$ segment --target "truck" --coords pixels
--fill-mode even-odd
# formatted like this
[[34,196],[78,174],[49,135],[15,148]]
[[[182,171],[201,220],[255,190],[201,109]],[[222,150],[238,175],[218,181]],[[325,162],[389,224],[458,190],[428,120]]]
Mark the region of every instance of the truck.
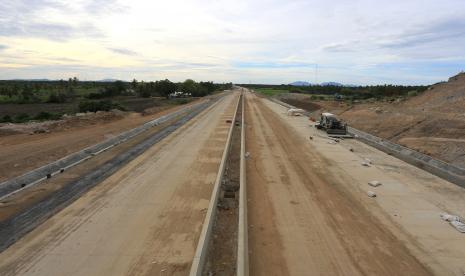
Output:
[[347,128],[347,124],[341,120],[335,115],[334,114],[325,112],[326,113],[321,113],[321,115],[320,120],[316,123],[315,127],[318,129],[325,130],[326,132],[329,136],[347,136],[348,134]]

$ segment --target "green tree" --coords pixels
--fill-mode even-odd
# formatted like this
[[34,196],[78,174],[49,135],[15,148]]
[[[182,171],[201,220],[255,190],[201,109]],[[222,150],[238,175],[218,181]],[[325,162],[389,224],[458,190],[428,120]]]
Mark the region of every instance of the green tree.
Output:
[[135,91],[136,90],[138,83],[136,79],[134,78],[132,82],[131,83],[131,89],[132,87]]
[[175,92],[177,87],[176,84],[172,82],[167,79],[166,79],[164,80],[163,80],[155,82],[155,91],[162,96],[169,98],[169,94],[170,94]]
[[206,89],[207,94],[209,94],[213,93],[216,89],[216,87],[214,83],[212,82],[200,82],[199,85],[203,87],[205,89]]
[[75,96],[75,90],[72,86],[68,86],[66,93],[69,98],[73,99]]
[[58,93],[54,91],[49,95],[48,102],[51,103],[62,103],[66,101],[66,95],[63,93]]
[[33,92],[31,87],[27,85],[25,85],[22,90],[21,95],[23,101],[28,102],[32,100],[33,96]]

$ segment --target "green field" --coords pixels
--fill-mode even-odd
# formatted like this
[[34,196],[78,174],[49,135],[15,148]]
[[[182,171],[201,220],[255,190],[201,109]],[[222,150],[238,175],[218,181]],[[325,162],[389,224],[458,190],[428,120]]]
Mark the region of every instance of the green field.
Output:
[[283,90],[268,88],[258,88],[254,90],[256,91],[263,94],[267,96],[275,96],[277,95],[289,93],[289,90]]

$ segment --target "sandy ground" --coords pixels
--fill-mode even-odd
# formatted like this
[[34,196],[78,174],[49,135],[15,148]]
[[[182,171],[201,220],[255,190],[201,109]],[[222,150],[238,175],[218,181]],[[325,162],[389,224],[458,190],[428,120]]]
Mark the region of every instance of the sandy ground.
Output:
[[[439,214],[444,211],[463,216],[465,211],[465,190],[353,140],[345,140],[338,144],[331,144],[321,132],[309,127],[309,120],[304,117],[288,117],[283,107],[250,94],[246,97],[247,139],[247,151],[251,152],[247,163],[249,243],[251,275],[462,275],[465,271],[465,237],[439,218]],[[383,185],[377,188],[368,188],[367,182],[372,180],[382,181]],[[368,168],[360,165],[364,158],[373,159],[374,165]],[[366,194],[368,190],[375,190],[379,197],[369,198]],[[315,139],[309,140],[311,134]]]
[[0,275],[184,275],[188,273],[199,235],[225,143],[230,125],[224,121],[231,118],[239,95],[235,93],[227,96],[214,106],[201,114],[137,158],[129,164],[0,254]]
[[22,174],[68,155],[89,146],[100,142],[117,135],[122,132],[129,130],[146,122],[183,107],[185,105],[180,105],[162,110],[150,115],[144,116],[138,113],[130,113],[112,118],[106,118],[89,122],[85,118],[80,121],[70,122],[48,133],[40,133],[31,135],[26,133],[15,134],[4,136],[0,136],[0,182]]

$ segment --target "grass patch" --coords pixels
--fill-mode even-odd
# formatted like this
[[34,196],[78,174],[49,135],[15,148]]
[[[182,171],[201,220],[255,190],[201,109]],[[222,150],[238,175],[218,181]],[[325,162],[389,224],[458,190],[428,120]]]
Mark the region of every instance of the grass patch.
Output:
[[112,109],[118,109],[123,111],[127,110],[125,108],[118,103],[116,103],[110,100],[106,100],[94,101],[88,100],[84,100],[79,103],[79,111],[82,112],[90,112],[105,111],[109,111]]
[[289,90],[283,90],[268,88],[256,88],[255,91],[270,97],[275,96],[282,94],[290,93],[289,92]]
[[178,98],[180,99],[175,99],[171,100],[173,104],[174,103],[176,105],[183,105],[189,103],[194,99],[191,98]]

